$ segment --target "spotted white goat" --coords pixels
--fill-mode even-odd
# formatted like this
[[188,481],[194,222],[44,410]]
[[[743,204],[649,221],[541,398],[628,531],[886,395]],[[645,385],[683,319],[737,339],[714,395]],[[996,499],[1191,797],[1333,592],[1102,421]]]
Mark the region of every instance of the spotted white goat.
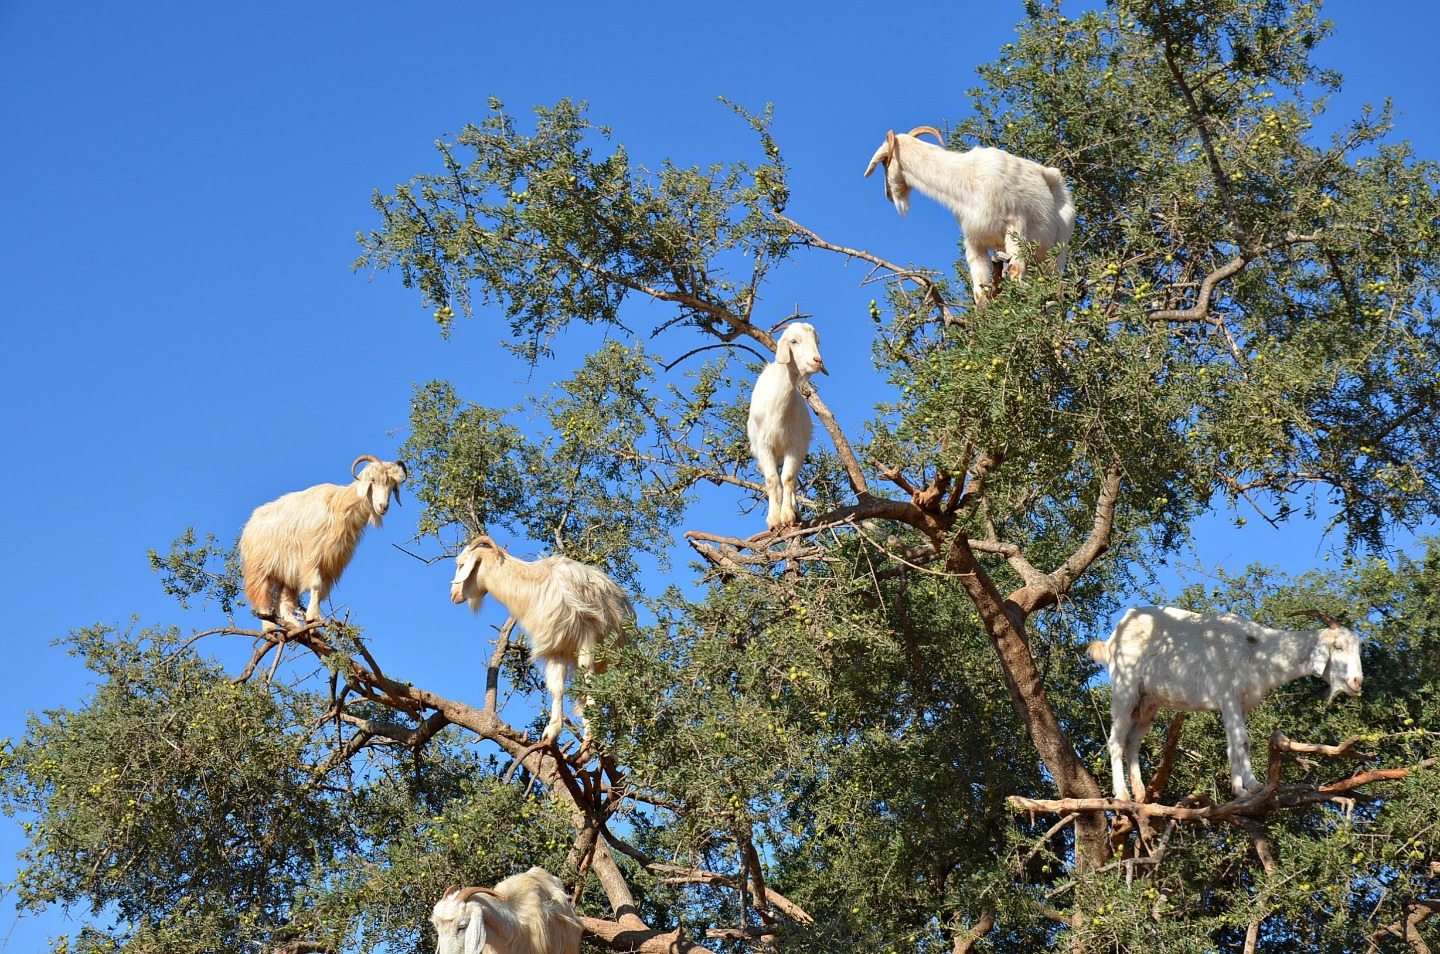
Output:
[[[298,626],[297,603],[301,590],[310,593],[304,621],[313,622],[320,620],[320,606],[350,562],[367,525],[380,526],[392,496],[399,505],[399,486],[409,476],[403,462],[385,462],[364,454],[352,462],[352,475],[356,478],[350,485],[322,484],[288,494],[255,509],[243,529],[240,544],[246,595],[255,615],[265,621],[265,629],[273,629],[275,620]],[[355,468],[363,462],[367,465],[356,475]]]
[[450,887],[434,906],[431,919],[438,936],[437,954],[578,954],[583,929],[580,917],[558,878],[539,866],[501,881],[494,889],[479,887]]
[[[932,127],[920,126],[903,135],[888,131],[886,141],[877,149],[865,172],[868,178],[878,163],[885,167],[885,193],[903,217],[908,211],[912,187],[940,202],[953,212],[962,232],[976,302],[982,306],[993,297],[991,254],[1003,253],[1008,262],[1005,269],[1009,277],[1019,281],[1026,270],[1020,243],[1036,241],[1041,260],[1049,250],[1070,241],[1077,214],[1061,171],[989,146],[958,153],[944,148],[942,135]],[[1056,273],[1064,270],[1067,250],[1063,248],[1056,255]],[[931,145],[916,136],[931,133],[942,145]]]
[[1275,630],[1231,614],[1202,615],[1177,608],[1132,608],[1121,618],[1108,642],[1092,641],[1086,649],[1092,658],[1108,667],[1112,686],[1112,724],[1108,744],[1117,799],[1145,796],[1139,769],[1139,748],[1159,709],[1220,712],[1226,732],[1232,790],[1239,796],[1262,787],[1253,772],[1245,717],[1270,689],[1312,673],[1329,683],[1331,700],[1339,691],[1358,696],[1363,682],[1359,637],[1330,617],[1310,609],[1293,614],[1313,617],[1327,624],[1324,629],[1301,631]]
[[[557,554],[531,563],[511,556],[488,536],[480,535],[457,555],[457,572],[451,584],[452,603],[466,602],[477,612],[487,594],[493,594],[529,634],[531,652],[544,660],[547,687],[552,697],[551,717],[542,735],[542,743],[553,743],[563,729],[563,695],[568,671],[577,666],[586,672],[604,673],[605,661],[596,658],[596,649],[606,645],[621,646],[626,642],[626,628],[636,617],[626,592],[602,571]],[[584,719],[584,699],[576,699],[573,704],[588,737],[589,728]]]
[[771,531],[795,524],[798,473],[808,453],[813,427],[809,409],[799,389],[816,372],[828,375],[818,346],[819,336],[812,324],[796,323],[786,328],[776,344],[776,359],[763,369],[754,386],[747,425],[750,450],[765,481],[768,499],[767,526]]

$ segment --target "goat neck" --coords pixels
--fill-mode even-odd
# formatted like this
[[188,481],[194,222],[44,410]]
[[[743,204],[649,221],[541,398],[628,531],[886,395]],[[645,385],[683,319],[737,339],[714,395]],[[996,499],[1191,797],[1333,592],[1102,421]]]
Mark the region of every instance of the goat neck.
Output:
[[1267,629],[1263,635],[1257,636],[1251,656],[1254,663],[1253,679],[1262,693],[1286,683],[1312,673],[1312,658],[1321,636],[1321,631],[1287,631]]

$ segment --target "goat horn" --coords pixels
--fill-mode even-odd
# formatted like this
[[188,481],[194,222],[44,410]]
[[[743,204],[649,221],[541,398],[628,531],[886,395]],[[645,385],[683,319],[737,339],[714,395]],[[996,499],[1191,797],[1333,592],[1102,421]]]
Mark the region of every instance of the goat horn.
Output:
[[919,126],[911,130],[908,134],[912,137],[917,137],[921,134],[926,133],[932,134],[943,147],[946,144],[942,135],[938,130],[931,126]]
[[1288,615],[1292,617],[1303,617],[1312,618],[1324,622],[1328,627],[1343,628],[1341,623],[1331,616],[1312,608],[1292,612]]
[[463,904],[478,894],[484,894],[499,898],[505,897],[492,889],[482,887],[454,887],[447,889],[444,898],[453,898]]
[[366,462],[379,463],[378,459],[372,455],[360,455],[352,464],[352,477],[359,477],[356,473],[356,467],[362,462]]

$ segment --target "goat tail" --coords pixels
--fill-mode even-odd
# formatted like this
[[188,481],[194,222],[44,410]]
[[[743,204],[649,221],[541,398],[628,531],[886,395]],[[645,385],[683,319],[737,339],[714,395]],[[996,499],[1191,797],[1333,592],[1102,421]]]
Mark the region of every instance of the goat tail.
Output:
[[1103,641],[1092,641],[1087,645],[1086,650],[1087,654],[1098,663],[1108,668],[1110,664],[1110,657],[1108,643]]
[[250,561],[245,561],[244,573],[244,593],[254,613],[272,613],[276,611],[273,598],[274,580],[260,568],[256,559],[254,566]]

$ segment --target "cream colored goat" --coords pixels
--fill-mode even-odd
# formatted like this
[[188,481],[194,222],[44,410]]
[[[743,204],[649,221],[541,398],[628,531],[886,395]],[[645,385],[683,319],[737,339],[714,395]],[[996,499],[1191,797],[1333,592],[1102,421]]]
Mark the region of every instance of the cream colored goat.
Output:
[[[878,163],[885,167],[885,193],[903,217],[907,212],[912,187],[940,202],[953,212],[961,229],[975,298],[982,307],[993,295],[991,253],[1004,253],[1006,275],[1015,280],[1022,279],[1025,268],[1021,245],[1025,241],[1037,242],[1039,257],[1071,239],[1077,213],[1061,171],[989,146],[961,152],[946,149],[939,131],[923,125],[904,135],[889,131],[864,172],[868,178]],[[1056,273],[1063,272],[1067,251],[1064,247],[1056,254]],[[915,137],[930,133],[943,145],[928,144]]]
[[1291,615],[1311,616],[1326,623],[1325,629],[1302,631],[1275,630],[1231,614],[1202,615],[1180,609],[1148,607],[1130,610],[1121,618],[1108,642],[1090,642],[1087,653],[1109,668],[1112,687],[1112,724],[1108,744],[1116,797],[1124,800],[1145,795],[1139,768],[1139,747],[1160,709],[1219,712],[1225,727],[1233,793],[1242,795],[1260,788],[1250,761],[1250,741],[1245,718],[1270,689],[1310,674],[1322,678],[1330,685],[1330,699],[1340,692],[1358,696],[1363,683],[1359,637],[1330,617],[1312,610]]
[[[457,570],[451,586],[452,603],[466,602],[477,612],[487,594],[493,594],[529,634],[531,652],[545,661],[546,686],[552,697],[550,719],[542,735],[543,743],[554,743],[563,729],[563,696],[567,673],[576,666],[586,672],[605,672],[604,660],[595,658],[598,647],[625,645],[627,627],[633,624],[636,615],[625,591],[602,571],[557,554],[531,563],[511,556],[488,536],[477,536],[456,558]],[[588,739],[583,697],[573,703]]]
[[437,954],[578,954],[583,929],[579,914],[558,878],[539,866],[501,881],[494,889],[479,887],[450,887],[434,906],[431,921],[437,933]]
[[753,389],[747,424],[750,449],[765,482],[768,500],[767,527],[772,531],[793,525],[797,518],[797,476],[807,455],[813,431],[810,410],[799,389],[816,373],[828,374],[818,347],[819,336],[813,325],[801,322],[789,325],[776,343],[776,358],[763,369]]
[[[255,615],[265,621],[265,630],[273,629],[275,620],[298,626],[297,605],[300,592],[310,593],[304,621],[313,622],[320,620],[320,606],[350,562],[367,525],[380,526],[392,495],[398,506],[400,485],[409,476],[403,462],[383,462],[370,455],[362,455],[351,465],[354,482],[348,485],[322,484],[288,494],[255,509],[241,533],[240,548],[246,595]],[[368,465],[356,476],[355,467],[364,461]]]

